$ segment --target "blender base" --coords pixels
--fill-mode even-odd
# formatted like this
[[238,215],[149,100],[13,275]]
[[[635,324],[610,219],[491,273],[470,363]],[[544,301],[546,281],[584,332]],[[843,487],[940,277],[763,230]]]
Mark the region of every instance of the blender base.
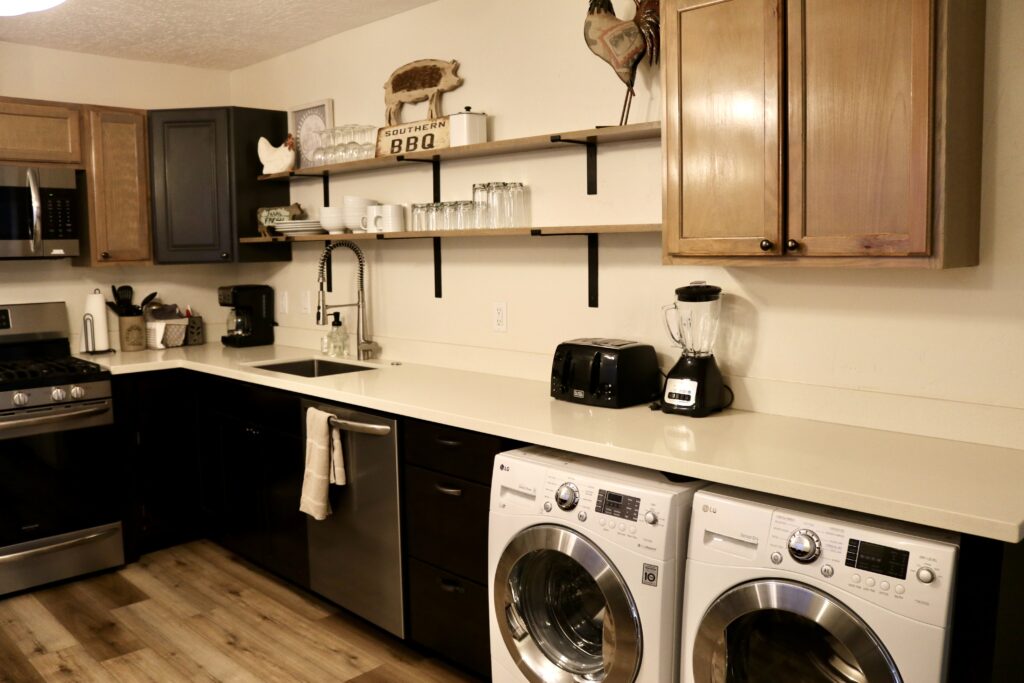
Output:
[[693,417],[704,417],[726,408],[725,389],[722,376],[713,355],[704,356],[693,356],[683,355],[668,374],[662,394],[661,409],[665,413],[685,415]]

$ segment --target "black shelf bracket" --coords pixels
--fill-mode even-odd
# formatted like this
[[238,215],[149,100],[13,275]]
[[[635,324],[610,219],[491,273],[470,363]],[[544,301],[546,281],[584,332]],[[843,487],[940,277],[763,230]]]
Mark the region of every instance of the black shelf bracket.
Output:
[[550,139],[552,143],[560,143],[581,145],[586,146],[587,195],[597,195],[597,142],[595,138],[589,137],[585,140],[564,139],[561,135],[552,135]]
[[323,200],[323,206],[325,207],[330,206],[330,199],[329,182],[330,178],[328,173],[324,171],[322,178]]
[[[433,203],[441,203],[441,159],[437,154],[428,159],[408,158],[404,155],[397,155],[397,162],[422,163],[428,163],[432,165],[433,195]],[[441,251],[441,241],[439,237],[433,237],[434,280],[435,298],[442,298]]]
[[435,155],[428,159],[409,158],[404,155],[396,155],[397,162],[418,163],[428,163],[432,165],[433,185],[433,202],[437,203],[441,202],[441,161],[440,156]]
[[595,233],[545,233],[538,229],[532,229],[530,235],[534,237],[559,237],[585,235],[587,240],[588,286],[588,307],[599,308],[599,235]]

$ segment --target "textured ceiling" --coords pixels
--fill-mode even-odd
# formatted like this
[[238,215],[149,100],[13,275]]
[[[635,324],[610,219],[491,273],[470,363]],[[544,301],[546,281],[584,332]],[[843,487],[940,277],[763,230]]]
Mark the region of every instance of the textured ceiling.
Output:
[[48,11],[7,18],[0,17],[0,41],[4,41],[123,58],[222,69],[236,69],[279,55],[343,31],[381,19],[433,1],[429,0],[68,0],[65,4]]

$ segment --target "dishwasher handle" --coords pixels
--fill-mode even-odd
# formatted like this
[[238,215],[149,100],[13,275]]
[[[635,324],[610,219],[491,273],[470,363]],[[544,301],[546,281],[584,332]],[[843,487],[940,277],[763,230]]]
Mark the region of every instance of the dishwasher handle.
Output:
[[341,430],[376,436],[388,436],[391,432],[391,427],[387,425],[382,425],[357,422],[335,417],[329,418],[329,425]]

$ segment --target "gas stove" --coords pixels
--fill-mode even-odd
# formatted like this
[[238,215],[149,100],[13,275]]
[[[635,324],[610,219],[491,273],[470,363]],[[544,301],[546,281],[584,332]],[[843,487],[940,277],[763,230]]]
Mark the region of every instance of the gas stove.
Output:
[[0,414],[23,410],[93,401],[110,398],[110,373],[97,364],[71,356],[66,306],[62,303],[0,305]]

